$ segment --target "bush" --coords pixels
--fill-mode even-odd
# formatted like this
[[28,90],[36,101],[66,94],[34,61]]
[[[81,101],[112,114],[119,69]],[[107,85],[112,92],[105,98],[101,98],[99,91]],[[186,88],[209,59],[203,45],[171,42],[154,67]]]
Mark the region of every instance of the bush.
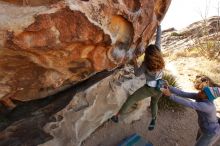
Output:
[[201,41],[197,41],[195,45],[195,46],[197,49],[200,55],[205,57],[209,59],[217,59],[219,57],[220,53],[219,48],[220,50],[219,44],[220,46],[220,41],[216,40],[203,40]]
[[182,36],[182,34],[175,32],[173,32],[172,31],[171,36]]
[[218,16],[219,17],[215,17],[208,19],[205,17],[201,23],[201,24],[198,25],[198,28],[195,33],[197,37],[194,38],[196,39],[191,39],[194,41],[194,45],[197,49],[201,56],[203,56],[211,60],[220,58],[220,49],[219,45],[220,45],[219,35],[220,25],[219,26],[220,21],[220,17]]
[[[158,106],[159,110],[181,110],[185,108],[181,105],[175,102],[174,102],[167,97],[166,97],[163,95],[160,99],[158,103]],[[179,88],[179,84],[178,86],[176,79],[172,74],[164,73],[163,78],[163,79],[168,81],[169,85],[171,85],[171,86]]]

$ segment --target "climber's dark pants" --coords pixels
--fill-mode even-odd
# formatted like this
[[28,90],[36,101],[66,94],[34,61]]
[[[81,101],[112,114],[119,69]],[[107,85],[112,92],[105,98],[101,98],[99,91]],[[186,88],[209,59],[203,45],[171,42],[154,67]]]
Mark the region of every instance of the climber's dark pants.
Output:
[[143,86],[136,91],[131,95],[130,95],[126,101],[123,105],[119,112],[119,114],[123,114],[127,113],[132,106],[133,105],[137,102],[145,98],[151,97],[151,101],[150,105],[151,109],[152,118],[156,118],[157,116],[158,107],[157,103],[158,103],[159,99],[162,95],[162,92],[156,89],[157,88],[150,87],[146,85]]

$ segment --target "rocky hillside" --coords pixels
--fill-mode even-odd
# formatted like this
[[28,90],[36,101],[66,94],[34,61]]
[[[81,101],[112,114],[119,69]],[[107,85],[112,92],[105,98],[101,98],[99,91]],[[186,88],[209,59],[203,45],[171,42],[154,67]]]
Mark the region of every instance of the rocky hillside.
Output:
[[218,45],[220,40],[220,36],[219,38],[220,32],[220,19],[218,16],[214,16],[207,19],[208,20],[203,20],[196,22],[193,23],[187,27],[181,30],[175,30],[175,28],[171,28],[163,31],[162,40],[162,45],[165,50],[165,52],[169,50],[172,52],[175,51],[182,51],[183,49],[187,49],[201,45],[205,43],[216,42],[216,45]]

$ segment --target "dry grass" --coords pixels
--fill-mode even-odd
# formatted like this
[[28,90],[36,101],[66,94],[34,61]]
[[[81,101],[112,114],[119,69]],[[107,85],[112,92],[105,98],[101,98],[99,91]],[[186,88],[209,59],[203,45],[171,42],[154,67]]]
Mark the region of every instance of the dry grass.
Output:
[[211,59],[215,60],[215,59],[220,57],[220,46],[219,48],[220,42],[217,40],[212,40],[208,39],[210,40],[200,40],[196,42],[195,41],[194,49],[196,49],[196,50],[200,55],[209,59]]
[[197,57],[201,56],[199,52],[198,53],[197,49],[193,48],[188,48],[186,49],[178,50],[174,52],[175,51],[171,52],[167,52],[163,54],[163,57],[167,58],[167,57],[171,60],[175,60],[179,58],[193,57]]
[[142,54],[139,58],[138,56],[137,62],[142,62],[144,60],[144,56],[146,55]]

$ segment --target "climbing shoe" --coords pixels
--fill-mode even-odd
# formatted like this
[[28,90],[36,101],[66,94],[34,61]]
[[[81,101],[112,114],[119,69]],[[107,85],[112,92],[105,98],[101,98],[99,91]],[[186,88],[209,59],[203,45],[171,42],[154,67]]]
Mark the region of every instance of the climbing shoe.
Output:
[[112,121],[116,123],[120,122],[119,121],[119,119],[117,115],[111,117],[111,121]]
[[148,127],[148,131],[149,129],[150,131],[154,129],[156,125],[156,119],[152,119]]

